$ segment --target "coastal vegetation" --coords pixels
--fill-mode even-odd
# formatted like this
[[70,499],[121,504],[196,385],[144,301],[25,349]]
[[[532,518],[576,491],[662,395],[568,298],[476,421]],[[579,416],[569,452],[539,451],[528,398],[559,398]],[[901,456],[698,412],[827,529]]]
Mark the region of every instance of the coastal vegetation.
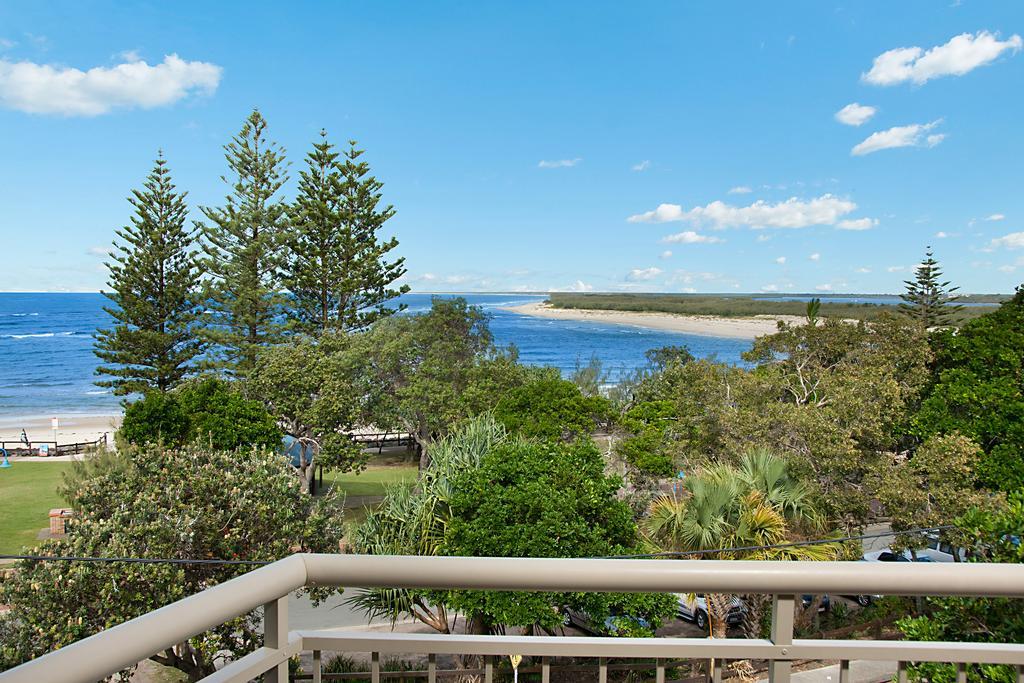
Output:
[[[609,386],[608,374],[596,356],[565,378],[555,370],[522,365],[515,348],[496,345],[485,311],[461,298],[435,298],[425,313],[398,315],[404,260],[390,256],[398,241],[378,234],[394,213],[354,142],[343,156],[323,136],[308,156],[294,203],[283,198],[286,175],[283,151],[266,138],[267,122],[255,111],[226,149],[230,190],[222,207],[202,209],[206,220],[194,233],[183,228],[184,195],[175,194],[162,159],[134,200],[133,226],[120,232],[110,299],[123,306],[112,329],[98,331],[96,349],[112,387],[128,400],[117,453],[100,454],[72,469],[58,492],[76,512],[66,538],[46,542],[35,551],[55,559],[23,562],[0,587],[0,602],[12,606],[0,619],[0,666],[11,666],[247,571],[250,563],[275,560],[296,551],[504,557],[610,557],[827,560],[859,556],[857,543],[841,541],[883,518],[896,534],[891,547],[915,552],[926,543],[918,528],[932,527],[958,560],[1020,561],[1019,547],[1005,543],[1019,528],[1024,482],[1024,288],[997,306],[959,308],[931,253],[904,294],[904,306],[681,295],[552,295],[552,305],[734,316],[770,313],[794,316],[755,341],[739,366],[695,357],[683,346],[651,349],[647,366]],[[575,615],[608,635],[648,636],[677,609],[675,596],[375,589],[355,595],[349,603],[369,616],[413,619],[437,631],[556,633]],[[996,602],[957,600],[900,605],[900,628],[916,637],[1017,642],[1024,636],[1020,620],[984,612]],[[255,612],[152,657],[196,679],[256,644],[260,616]],[[361,429],[412,435],[419,461],[373,473],[350,491],[381,498],[348,518],[339,492],[355,483],[372,456],[356,438]],[[745,603],[747,634],[759,637],[766,602],[760,596],[705,595],[712,635],[725,638],[732,601]],[[327,469],[327,492],[307,496],[312,467],[296,468],[280,451],[285,432],[301,440]],[[824,599],[814,595],[796,617],[806,626]],[[173,270],[177,286],[161,289],[161,276]]]
[[[622,311],[735,318],[763,315],[804,317],[806,310],[806,301],[799,299],[820,295],[744,295],[602,293],[550,293],[547,298],[552,307],[567,309]],[[829,295],[829,301],[821,302],[819,315],[848,320],[871,320],[884,312],[892,312],[898,306],[888,303],[860,303],[839,301],[840,297]],[[979,317],[992,310],[989,306],[965,306],[950,317],[952,323],[957,324]],[[991,295],[971,297],[965,295],[958,299],[963,303],[997,303],[1005,298]],[[791,296],[798,300],[780,300],[786,296]]]
[[196,331],[201,309],[196,287],[200,269],[194,252],[195,232],[186,226],[186,193],[176,193],[165,158],[160,154],[142,189],[133,191],[129,201],[135,212],[129,225],[118,231],[108,265],[111,291],[105,293],[113,305],[104,309],[112,318],[114,326],[96,331],[96,354],[104,363],[96,372],[112,378],[96,382],[100,387],[110,387],[116,395],[127,395],[151,390],[165,391],[174,387],[195,370],[195,362],[204,350],[204,343]]
[[[926,330],[919,321],[891,310],[867,322],[822,317],[816,307],[804,305],[806,315],[755,341],[742,367],[694,358],[680,347],[652,351],[649,365],[604,395],[599,364],[582,365],[572,381],[518,363],[514,349],[495,348],[485,314],[460,299],[436,300],[428,313],[380,318],[365,330],[297,336],[260,350],[247,378],[190,381],[164,394],[175,399],[208,381],[221,388],[210,395],[244,397],[280,425],[305,425],[316,438],[362,423],[414,431],[423,454],[417,476],[409,469],[392,485],[375,484],[383,500],[349,520],[348,547],[362,553],[539,556],[579,556],[702,551],[701,557],[740,558],[734,547],[764,546],[767,558],[781,542],[815,541],[804,550],[776,549],[811,560],[845,556],[851,548],[831,539],[857,533],[883,513],[897,534],[892,547],[921,548],[918,525],[939,526],[940,539],[978,561],[993,558],[993,532],[1019,501],[1019,484],[1011,477],[993,478],[985,473],[1021,466],[1013,428],[989,438],[994,420],[1012,422],[1021,399],[1019,367],[1024,290],[961,330]],[[174,447],[148,441],[125,450],[118,469],[99,467],[69,489],[69,502],[83,517],[71,525],[68,539],[41,548],[42,553],[273,559],[299,547],[336,548],[345,516],[339,501],[305,495],[284,457],[257,449],[218,449],[200,434]],[[475,634],[515,627],[538,633],[559,628],[569,608],[618,633],[643,634],[672,613],[673,600],[664,596],[507,595],[468,591],[380,591],[352,598],[369,616],[410,617],[446,633],[457,623]],[[201,512],[181,505],[295,506],[291,524],[323,523],[323,530],[293,525],[260,551],[199,529],[187,545],[132,545],[136,530],[91,493],[100,489],[138,492],[139,505],[166,510],[158,519],[128,506],[155,538],[180,538],[177,527]],[[53,608],[44,616],[25,604],[29,583],[75,576],[80,585],[103,590],[118,574],[104,564],[30,563],[1,589],[14,610],[3,618],[9,663],[96,630],[100,624],[89,620],[48,640],[31,635],[74,612]],[[928,602],[900,607],[906,630],[918,637],[942,637],[950,609],[977,613],[979,602]],[[112,603],[104,623],[116,623],[175,598],[176,592]],[[983,640],[1021,637],[1014,622],[1001,620],[956,635]],[[957,408],[949,393],[993,405],[1007,403],[1007,413],[977,414]],[[248,476],[255,463],[276,482],[269,490],[225,484]],[[125,535],[90,536],[88,521],[109,519],[122,519]],[[206,476],[217,477],[218,493],[164,502],[187,484],[205,492]],[[332,461],[330,479],[365,465],[365,452],[352,459]],[[723,636],[721,614],[732,598],[712,596],[713,633]],[[151,576],[140,571],[118,587],[126,596],[137,595]],[[209,663],[190,654],[180,665],[193,675]],[[764,611],[763,599],[738,595],[754,616]],[[235,651],[211,633],[217,648]],[[662,493],[675,478],[677,494]],[[814,619],[812,606],[798,618]],[[211,583],[230,574],[209,574]],[[133,472],[148,472],[146,484]]]
[[906,291],[900,296],[904,303],[900,304],[900,308],[904,313],[917,320],[926,328],[947,326],[959,319],[964,307],[955,303],[959,297],[954,294],[959,288],[950,286],[950,281],[941,281],[942,269],[934,257],[931,247],[927,247],[924,260],[916,267],[914,279],[905,281]]
[[[299,495],[299,481],[281,466],[279,454],[257,448],[226,451],[195,444],[171,451],[157,447],[129,448],[81,479],[68,502],[75,510],[66,539],[45,542],[36,550],[38,554],[106,558],[145,558],[159,562],[23,562],[14,578],[0,584],[0,602],[11,606],[11,613],[0,618],[0,668],[6,668],[249,571],[252,565],[192,562],[212,558],[258,562],[277,559],[298,549],[336,553],[342,532],[337,500]],[[249,652],[260,637],[260,615],[254,612],[151,657],[155,662],[182,670],[192,681],[214,672],[217,659]]]

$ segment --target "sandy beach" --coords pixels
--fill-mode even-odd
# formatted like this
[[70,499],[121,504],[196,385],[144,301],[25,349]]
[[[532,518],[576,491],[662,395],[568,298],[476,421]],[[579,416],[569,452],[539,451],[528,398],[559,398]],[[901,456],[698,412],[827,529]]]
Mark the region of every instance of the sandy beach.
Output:
[[[121,421],[121,415],[57,415],[58,421],[57,440],[60,444],[93,441],[103,437],[104,432],[108,434],[112,442],[113,435]],[[0,441],[18,441],[23,428],[31,441],[53,441],[54,435],[51,425],[51,416],[0,416]]]
[[632,326],[690,334],[741,339],[751,339],[775,332],[777,328],[777,321],[800,322],[801,318],[794,316],[773,316],[769,315],[741,318],[731,318],[708,316],[689,316],[666,313],[554,308],[545,303],[529,303],[503,309],[519,314],[561,320],[573,320]]

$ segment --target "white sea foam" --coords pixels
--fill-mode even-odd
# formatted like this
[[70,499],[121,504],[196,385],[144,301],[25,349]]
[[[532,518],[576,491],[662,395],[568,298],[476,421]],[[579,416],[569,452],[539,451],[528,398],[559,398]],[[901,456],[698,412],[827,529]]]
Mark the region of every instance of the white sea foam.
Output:
[[24,334],[13,334],[3,335],[7,338],[16,339],[37,338],[60,337],[71,336],[75,334],[73,331],[67,331],[63,332],[30,333]]

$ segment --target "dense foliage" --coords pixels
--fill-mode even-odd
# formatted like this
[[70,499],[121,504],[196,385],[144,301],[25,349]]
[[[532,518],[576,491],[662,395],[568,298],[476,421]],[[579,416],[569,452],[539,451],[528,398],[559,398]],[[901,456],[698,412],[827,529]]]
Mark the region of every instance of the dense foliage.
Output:
[[[835,544],[774,546],[821,535],[825,528],[824,522],[814,502],[813,490],[793,474],[785,461],[762,448],[743,453],[738,466],[720,464],[701,469],[685,478],[683,495],[665,495],[655,500],[642,524],[647,543],[657,552],[684,553],[682,559],[808,560],[833,560],[838,556],[839,548]],[[710,625],[715,637],[725,637],[727,616],[734,596],[722,594],[710,594],[706,596]],[[749,596],[747,600],[747,626],[753,629],[750,637],[762,637],[757,631],[766,602],[764,596]]]
[[[628,506],[616,497],[621,481],[605,474],[603,457],[589,440],[565,444],[513,440],[489,451],[481,458],[479,467],[465,470],[454,482],[451,511],[441,551],[450,555],[513,557],[597,557],[629,553],[636,546],[636,528]],[[627,596],[471,591],[451,592],[450,604],[466,614],[482,620],[486,628],[501,625],[552,629],[561,625],[564,613],[551,607],[566,606],[583,612],[599,624],[613,613],[625,613],[656,625],[672,611],[674,601],[656,596]]]
[[[891,530],[899,532],[915,529],[946,526],[972,509],[986,507],[997,501],[979,486],[977,470],[982,454],[980,447],[974,442],[958,433],[944,436],[933,436],[920,446],[911,457],[896,457],[890,464],[881,466],[870,486],[890,520]],[[971,540],[961,529],[955,528],[937,531],[938,538],[956,548],[962,548]],[[897,550],[907,548],[912,552],[922,543],[919,535],[900,534],[893,539],[889,546]]]
[[[537,442],[511,437],[491,418],[483,415],[433,445],[433,456],[416,487],[399,487],[389,492],[380,508],[371,512],[353,536],[355,550],[375,554],[415,554],[490,555],[516,557],[571,557],[616,554],[631,550],[637,542],[636,528],[627,505],[617,498],[618,480],[605,474],[603,460],[592,444],[582,441],[570,444]],[[585,612],[598,624],[612,614],[646,618],[652,625],[671,611],[672,600],[663,596],[554,595],[468,591],[399,591],[377,590],[354,598],[355,603],[370,614],[397,618],[406,614],[442,632],[450,632],[449,611],[463,612],[468,630],[481,634],[504,626],[551,629],[561,625],[566,605]]]
[[494,407],[494,416],[510,431],[528,437],[569,440],[590,435],[595,431],[599,423],[607,419],[610,409],[607,400],[599,395],[584,396],[576,384],[559,378],[551,372],[540,374],[523,385],[507,390]]
[[[341,529],[333,496],[313,498],[299,495],[299,482],[277,453],[249,449],[229,452],[196,445],[170,450],[151,446],[128,449],[114,466],[95,467],[80,477],[70,502],[76,511],[66,540],[48,541],[36,551],[41,554],[102,557],[178,558],[276,560],[299,548],[319,552],[337,552]],[[16,573],[0,585],[0,603],[9,604],[12,610],[0,616],[0,668],[6,668],[153,610],[251,570],[241,565],[142,563],[20,562]],[[180,669],[194,681],[213,672],[216,661],[248,653],[261,642],[259,612],[253,612],[151,657],[157,662]]]
[[211,377],[192,380],[175,391],[166,393],[149,392],[142,399],[128,404],[118,436],[126,443],[141,445],[150,443],[179,446],[196,440],[212,448],[226,450],[259,447],[274,449],[280,445],[282,433],[275,420],[260,402],[246,399],[231,382]]
[[920,435],[960,433],[971,438],[981,445],[985,453],[978,467],[978,473],[985,484],[992,488],[1009,491],[1024,487],[1024,288],[1019,288],[1014,297],[992,312],[965,325],[961,329],[940,332],[932,339],[936,354],[934,366],[935,380],[927,392],[915,421],[916,430]]
[[[924,615],[903,619],[899,625],[905,636],[913,640],[967,642],[1024,643],[1024,613],[1019,600],[988,598],[959,598],[927,598],[928,609]],[[1024,564],[1024,544],[1020,543],[1024,526],[1024,488],[1011,494],[1006,506],[986,512],[973,512],[958,519],[957,523],[971,539],[970,547],[977,561]],[[970,665],[967,672],[969,681],[1010,683],[1018,679],[1011,667],[987,665]],[[913,667],[913,674],[922,679],[939,683],[951,683],[957,680],[955,667],[949,665],[935,664],[918,664]]]
[[117,396],[152,390],[164,391],[177,385],[194,370],[194,362],[204,349],[195,330],[200,311],[197,288],[198,268],[194,252],[195,232],[185,227],[187,210],[186,193],[176,192],[165,160],[161,153],[141,190],[134,190],[129,201],[135,211],[130,224],[118,231],[109,266],[111,291],[103,293],[115,305],[103,308],[115,322],[111,328],[96,330],[95,354],[106,364],[97,368],[97,373],[111,377],[97,382],[99,386],[112,388]]
[[358,393],[357,378],[368,359],[355,336],[329,331],[319,337],[301,336],[289,343],[264,349],[258,357],[255,367],[243,384],[245,393],[255,401],[261,401],[291,436],[315,440],[319,462],[340,470],[358,469],[368,456],[347,435],[364,420],[364,402]]
[[501,350],[494,346],[486,315],[479,307],[469,306],[463,298],[445,299],[437,297],[428,313],[414,316],[396,316],[382,320],[359,340],[369,361],[362,366],[360,377],[371,423],[382,429],[399,429],[411,433],[423,449],[423,466],[429,456],[429,445],[462,421],[491,409],[506,391],[524,381],[527,371],[517,363],[515,349]]
[[391,308],[386,305],[388,301],[409,290],[408,285],[392,286],[405,273],[404,258],[387,261],[388,254],[398,246],[397,239],[380,240],[378,233],[395,212],[392,206],[379,207],[382,183],[370,174],[369,164],[359,158],[364,152],[351,143],[341,162],[341,156],[327,140],[326,131],[321,131],[321,140],[306,157],[307,168],[300,173],[299,194],[289,209],[290,227],[282,281],[291,295],[292,329],[317,335],[327,330],[345,331],[361,329],[405,306]]
[[[748,317],[760,315],[781,315],[803,317],[806,312],[806,303],[802,301],[781,301],[774,295],[637,294],[631,293],[550,293],[549,303],[556,308],[653,312],[730,317]],[[832,296],[829,301],[821,303],[819,314],[822,318],[834,318],[846,320],[872,320],[882,312],[896,313],[896,306],[882,303],[857,303],[840,301],[841,296]],[[983,307],[966,307],[954,315],[955,324],[984,314]],[[987,302],[998,302],[1002,297],[986,295],[960,297],[960,301]]]
[[251,369],[260,347],[282,341],[284,332],[283,314],[285,303],[280,277],[287,226],[286,205],[279,192],[287,180],[283,150],[266,138],[267,121],[255,109],[244,123],[241,130],[224,149],[230,172],[225,180],[231,188],[222,207],[202,207],[207,222],[202,224],[204,252],[203,267],[210,278],[206,283],[207,324],[201,329],[212,345],[210,360],[219,368],[242,377]]

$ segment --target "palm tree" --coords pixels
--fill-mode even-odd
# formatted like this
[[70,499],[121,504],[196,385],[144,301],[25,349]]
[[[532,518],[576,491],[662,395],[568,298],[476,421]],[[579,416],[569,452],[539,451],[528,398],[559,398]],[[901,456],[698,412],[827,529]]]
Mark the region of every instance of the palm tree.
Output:
[[[686,479],[684,497],[664,496],[655,500],[642,524],[644,535],[650,545],[662,552],[690,553],[694,556],[711,559],[777,560],[828,560],[837,557],[838,547],[832,544],[776,547],[794,539],[797,527],[820,529],[820,518],[812,506],[810,491],[799,481],[789,475],[785,462],[764,449],[744,453],[739,469],[726,465],[712,466]],[[711,637],[726,637],[727,619],[733,596],[729,595],[706,595]],[[759,615],[748,614],[748,621],[760,621]]]

